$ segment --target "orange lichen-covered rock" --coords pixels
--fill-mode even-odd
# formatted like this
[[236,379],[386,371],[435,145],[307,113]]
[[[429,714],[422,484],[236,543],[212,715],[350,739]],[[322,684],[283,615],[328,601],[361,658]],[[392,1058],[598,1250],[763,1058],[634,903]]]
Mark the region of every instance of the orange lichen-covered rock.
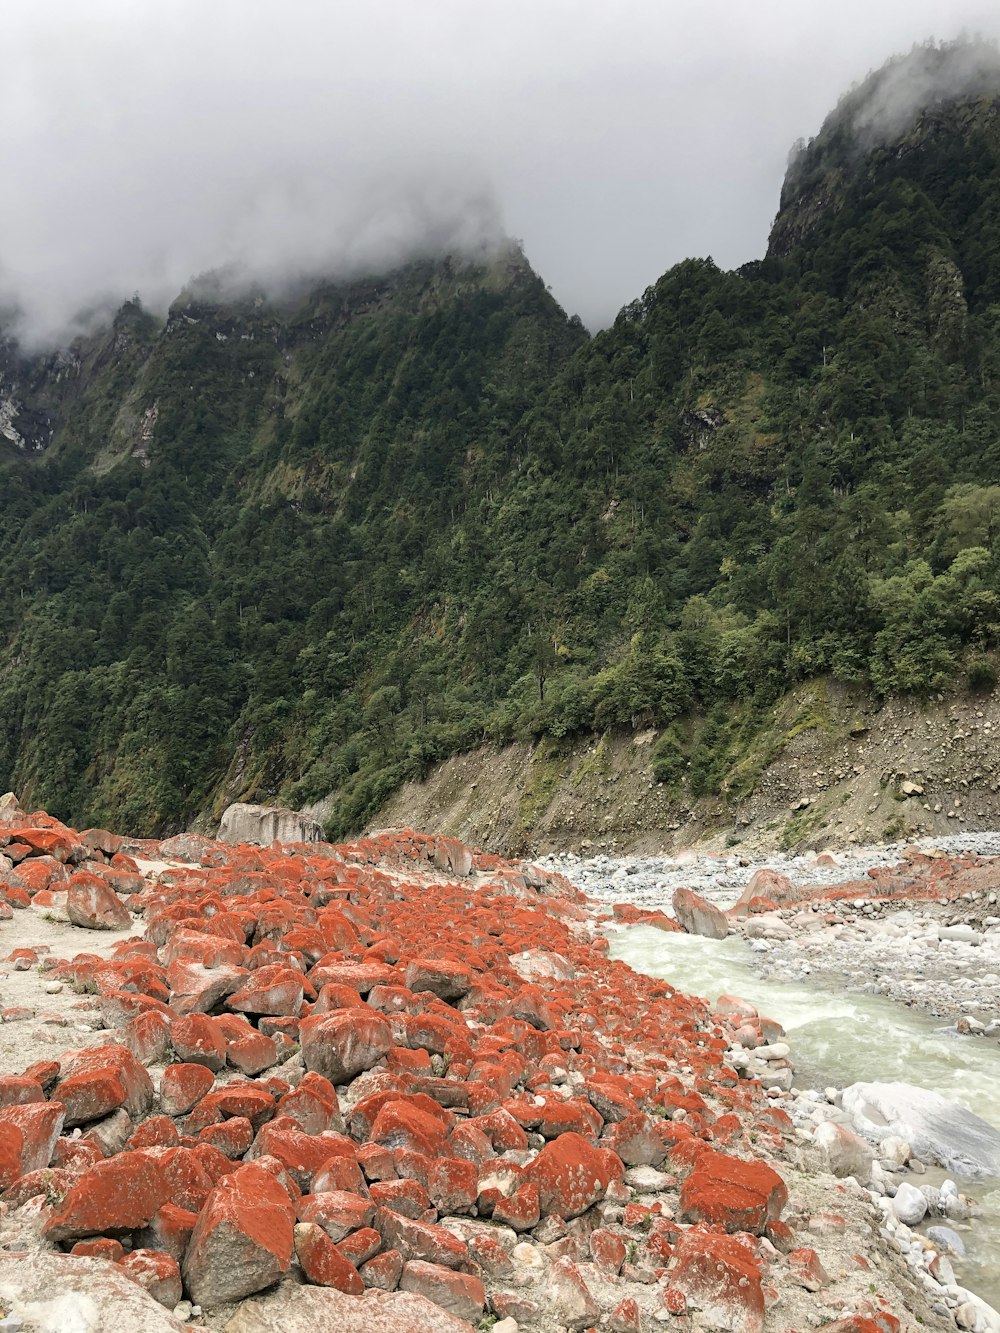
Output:
[[259,968],[249,974],[242,986],[229,995],[227,1004],[230,1009],[249,1014],[273,1016],[297,1016],[302,1005],[304,980],[302,973],[286,966],[276,965]]
[[302,1056],[307,1069],[319,1073],[334,1084],[343,1084],[374,1065],[387,1053],[393,1044],[390,1026],[386,1019],[373,1011],[367,1013],[360,1007],[305,1018],[300,1025]]
[[215,1079],[213,1072],[202,1063],[174,1063],[166,1067],[161,1078],[159,1092],[160,1106],[164,1113],[171,1116],[180,1116],[185,1114],[214,1087]]
[[421,1295],[460,1319],[471,1321],[478,1320],[482,1315],[485,1303],[485,1291],[480,1279],[470,1274],[455,1272],[432,1262],[411,1260],[404,1263],[399,1281],[399,1290]]
[[161,1305],[171,1310],[179,1303],[182,1295],[182,1284],[180,1268],[177,1259],[167,1253],[136,1248],[118,1262],[125,1274],[145,1290]]
[[290,1267],[293,1249],[293,1210],[286,1192],[267,1170],[255,1163],[246,1164],[224,1178],[213,1190],[200,1213],[181,1266],[185,1286],[192,1300],[208,1309],[239,1300],[274,1283]]
[[226,1063],[226,1042],[218,1024],[205,1014],[192,1013],[174,1019],[171,1026],[171,1036],[172,1044],[180,1062],[200,1064],[213,1071],[217,1072],[224,1068]]
[[336,1090],[329,1080],[314,1072],[307,1072],[300,1081],[297,1087],[281,1097],[276,1105],[276,1115],[292,1118],[304,1132],[315,1134],[330,1130],[342,1133],[344,1127]]
[[0,1191],[7,1191],[21,1175],[24,1139],[22,1132],[14,1123],[0,1123]]
[[715,1235],[693,1227],[679,1236],[674,1252],[674,1265],[669,1272],[669,1284],[664,1297],[675,1291],[701,1312],[704,1320],[737,1333],[763,1333],[765,1314],[765,1303],[759,1268],[748,1248],[734,1237]]
[[456,1000],[469,993],[473,982],[473,972],[466,964],[452,959],[436,959],[418,958],[408,963],[405,973],[405,985],[412,993],[429,992],[445,1000]]
[[308,1281],[317,1285],[332,1287],[349,1294],[360,1295],[364,1290],[364,1283],[355,1266],[339,1251],[337,1246],[324,1229],[317,1224],[306,1222],[297,1224],[294,1229],[294,1245],[297,1258]]
[[147,1113],[153,1101],[153,1085],[145,1068],[126,1047],[116,1044],[108,1044],[67,1053],[63,1059],[60,1079],[52,1095],[65,1109],[65,1127],[71,1127],[103,1117],[122,1106],[134,1120]]
[[376,1214],[375,1225],[382,1236],[386,1246],[398,1250],[405,1260],[418,1259],[451,1268],[458,1268],[469,1260],[468,1246],[445,1228],[436,1224],[424,1223],[404,1217],[388,1208],[380,1208]]
[[72,1187],[60,1207],[44,1225],[44,1234],[49,1241],[56,1241],[98,1234],[126,1233],[147,1225],[168,1197],[168,1186],[156,1157],[147,1150],[119,1154],[85,1172]]
[[327,1191],[322,1193],[303,1195],[296,1205],[296,1217],[300,1222],[315,1223],[323,1228],[332,1241],[341,1242],[352,1232],[364,1228],[371,1228],[376,1214],[376,1205],[371,1200],[343,1191]]
[[130,928],[132,924],[131,914],[119,897],[103,880],[86,872],[77,872],[69,881],[66,905],[67,914],[72,924],[86,929],[109,930],[122,930]]
[[694,1222],[702,1221],[723,1226],[728,1231],[745,1231],[761,1235],[769,1222],[779,1219],[788,1198],[787,1187],[779,1175],[763,1162],[735,1158],[707,1149],[696,1156],[694,1168],[683,1183],[680,1197],[682,1218]]
[[616,1155],[606,1149],[596,1148],[578,1134],[566,1133],[546,1144],[536,1159],[525,1168],[524,1177],[538,1187],[541,1214],[553,1213],[568,1220],[579,1215],[602,1198],[610,1183],[624,1175],[623,1165]]
[[21,1169],[23,1174],[34,1172],[49,1165],[64,1122],[64,1111],[61,1104],[53,1102],[33,1102],[25,1104],[0,1108],[0,1125],[14,1125],[22,1134],[22,1150]]
[[433,1157],[446,1153],[448,1140],[448,1129],[439,1116],[402,1099],[395,1099],[385,1102],[376,1116],[369,1135],[370,1141],[391,1148],[404,1148]]

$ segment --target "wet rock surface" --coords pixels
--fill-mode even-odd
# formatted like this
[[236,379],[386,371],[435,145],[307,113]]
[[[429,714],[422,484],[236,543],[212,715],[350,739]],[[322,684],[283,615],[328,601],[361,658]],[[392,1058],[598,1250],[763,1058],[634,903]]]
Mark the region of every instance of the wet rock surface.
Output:
[[[806,1131],[802,1098],[786,1094],[791,1064],[781,1028],[733,996],[713,1007],[608,958],[607,912],[553,867],[503,861],[448,840],[398,830],[342,845],[233,845],[185,834],[158,844],[80,835],[40,812],[28,815],[5,806],[0,851],[14,850],[0,883],[24,921],[3,967],[21,1002],[0,1027],[24,1034],[2,1050],[10,1072],[0,1078],[0,1246],[20,1259],[0,1259],[0,1305],[26,1329],[78,1326],[37,1306],[37,1280],[57,1286],[73,1264],[111,1294],[79,1293],[80,1328],[256,1330],[328,1327],[454,1333],[488,1320],[505,1331],[739,1329],[750,1333],[838,1324],[860,1333],[994,1325],[949,1272],[944,1240],[933,1262],[909,1263],[908,1221],[920,1201],[871,1188],[883,1161],[839,1136],[820,1158],[816,1129],[848,1114],[836,1103]],[[128,917],[129,930],[63,923],[73,878],[92,875]],[[785,910],[780,873],[742,883],[746,910],[725,915],[727,931]],[[712,886],[698,886],[700,902],[682,898],[692,925],[720,931]],[[680,927],[640,892],[618,904],[667,932]],[[942,1185],[925,1212],[958,1224],[963,1200]],[[956,902],[968,866],[935,884],[936,901]],[[53,984],[56,1023],[44,1020]],[[947,934],[948,947],[983,947]]]

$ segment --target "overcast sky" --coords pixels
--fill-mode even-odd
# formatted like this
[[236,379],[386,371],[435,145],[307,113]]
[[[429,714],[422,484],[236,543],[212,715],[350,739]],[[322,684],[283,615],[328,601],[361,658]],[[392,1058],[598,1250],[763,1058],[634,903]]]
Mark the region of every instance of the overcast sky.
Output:
[[2,0],[4,67],[0,85],[0,292],[20,303],[28,336],[56,338],[81,308],[139,293],[161,307],[192,274],[237,260],[266,276],[388,262],[418,243],[456,244],[501,230],[523,241],[527,255],[568,311],[597,328],[680,258],[709,254],[727,268],[762,254],[791,143],[815,132],[841,92],[889,56],[929,37],[950,38],[964,30],[1000,36],[1000,10],[972,0],[343,0]]

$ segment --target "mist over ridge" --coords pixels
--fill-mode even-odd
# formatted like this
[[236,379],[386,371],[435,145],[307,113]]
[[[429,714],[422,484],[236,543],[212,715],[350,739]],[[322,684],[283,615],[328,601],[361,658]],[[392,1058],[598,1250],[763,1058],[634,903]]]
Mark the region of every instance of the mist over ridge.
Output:
[[[790,143],[822,119],[859,73],[932,32],[951,39],[964,30],[1000,35],[1000,19],[990,6],[929,0],[871,10],[851,0],[834,14],[806,14],[789,0],[773,0],[751,17],[718,0],[650,9],[639,2],[531,5],[511,0],[500,17],[441,0],[416,7],[389,0],[331,9],[312,0],[294,0],[280,23],[262,0],[220,0],[209,9],[183,0],[156,12],[115,0],[97,0],[85,14],[65,0],[43,7],[15,0],[5,8],[10,72],[0,92],[0,168],[8,197],[0,227],[0,308],[29,346],[59,344],[136,292],[159,312],[195,274],[240,267],[269,289],[308,275],[344,276],[393,264],[415,253],[480,251],[514,235],[564,307],[597,329],[675,261],[708,252],[725,268],[762,255]],[[885,106],[866,108],[872,124],[893,113],[902,91],[884,80]]]

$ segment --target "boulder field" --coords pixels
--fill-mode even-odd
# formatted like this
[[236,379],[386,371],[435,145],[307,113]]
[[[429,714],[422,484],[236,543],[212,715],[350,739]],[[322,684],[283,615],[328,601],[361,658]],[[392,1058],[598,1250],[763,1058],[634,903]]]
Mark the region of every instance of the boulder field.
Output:
[[[345,1329],[435,1333],[652,1329],[882,1333],[955,1324],[935,1314],[879,1231],[879,1216],[859,1183],[796,1166],[791,1119],[758,1079],[740,1078],[726,1058],[746,1013],[707,1005],[609,959],[599,911],[561,875],[477,852],[451,839],[396,831],[341,845],[232,845],[193,835],[131,843],[103,830],[76,830],[0,801],[0,947],[22,1003],[2,1010],[3,1060],[0,1093],[0,1328],[32,1330]],[[699,901],[683,904],[706,930],[719,925]]]

